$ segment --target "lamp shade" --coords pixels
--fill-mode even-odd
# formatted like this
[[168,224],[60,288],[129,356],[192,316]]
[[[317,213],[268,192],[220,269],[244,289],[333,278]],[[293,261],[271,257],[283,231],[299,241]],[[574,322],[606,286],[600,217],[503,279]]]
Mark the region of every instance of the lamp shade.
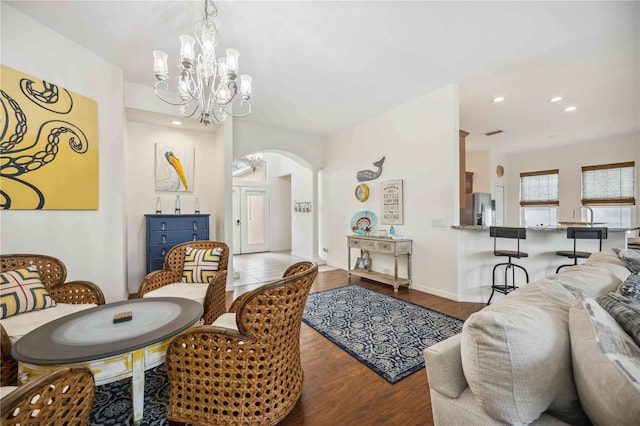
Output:
[[247,98],[251,95],[252,87],[252,79],[249,75],[245,74],[244,74],[240,76],[241,81],[240,90],[242,96]]
[[162,51],[153,51],[154,61],[154,65],[153,70],[158,77],[160,75],[165,76],[168,74],[167,57],[168,57],[166,53]]
[[189,35],[184,34],[180,36],[181,48],[180,54],[181,56],[181,61],[184,65],[185,63],[192,64],[195,56],[195,39]]
[[228,72],[231,73],[236,74],[238,70],[238,62],[239,52],[236,50],[232,49],[228,49],[226,50],[227,58],[227,62]]

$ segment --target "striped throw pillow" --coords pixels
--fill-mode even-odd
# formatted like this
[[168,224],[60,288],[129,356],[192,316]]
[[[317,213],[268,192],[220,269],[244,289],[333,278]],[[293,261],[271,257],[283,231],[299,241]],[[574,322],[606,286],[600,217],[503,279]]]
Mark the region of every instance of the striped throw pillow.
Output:
[[2,273],[0,275],[0,318],[6,318],[20,313],[52,307],[56,305],[55,301],[51,297],[41,281],[37,268],[33,266]]
[[223,250],[222,248],[204,249],[195,249],[192,247],[188,247],[185,252],[185,258],[182,281],[188,283],[209,283],[210,279],[214,277],[219,269],[220,260]]

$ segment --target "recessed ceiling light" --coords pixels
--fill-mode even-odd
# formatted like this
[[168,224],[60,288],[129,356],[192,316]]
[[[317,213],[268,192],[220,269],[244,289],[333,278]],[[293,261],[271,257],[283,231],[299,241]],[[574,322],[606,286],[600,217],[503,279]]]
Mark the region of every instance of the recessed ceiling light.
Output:
[[558,102],[562,100],[563,98],[560,96],[556,96],[551,98],[547,101],[554,103],[554,102]]
[[182,122],[177,120],[173,120],[172,122],[171,120],[171,124],[180,126],[181,124],[182,126]]
[[578,108],[575,106],[568,106],[563,110],[566,112],[571,112],[576,110]]
[[492,102],[497,103],[504,101],[505,98],[501,96],[497,96],[499,97],[495,97],[492,101]]

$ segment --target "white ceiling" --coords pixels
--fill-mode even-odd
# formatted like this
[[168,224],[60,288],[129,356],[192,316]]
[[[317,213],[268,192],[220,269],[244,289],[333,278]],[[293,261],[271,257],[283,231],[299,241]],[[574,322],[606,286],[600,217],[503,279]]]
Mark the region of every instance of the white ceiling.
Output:
[[[520,150],[538,146],[640,133],[640,2],[538,2],[266,1],[216,1],[220,13],[216,21],[221,39],[218,51],[231,47],[240,51],[240,72],[252,75],[254,89],[250,121],[318,135],[329,134],[451,83],[460,84],[460,127],[471,133],[468,139],[471,149]],[[203,1],[7,1],[10,5],[124,69],[125,81],[151,86],[156,82],[152,70],[152,50],[165,50],[169,55],[170,73],[175,80],[179,50],[178,34],[193,33],[193,23],[202,16]],[[553,105],[545,100],[559,94],[565,99]],[[484,133],[501,128],[505,133],[487,138]],[[562,111],[568,103],[579,107],[572,114]],[[498,105],[490,101],[497,94],[507,99]]]

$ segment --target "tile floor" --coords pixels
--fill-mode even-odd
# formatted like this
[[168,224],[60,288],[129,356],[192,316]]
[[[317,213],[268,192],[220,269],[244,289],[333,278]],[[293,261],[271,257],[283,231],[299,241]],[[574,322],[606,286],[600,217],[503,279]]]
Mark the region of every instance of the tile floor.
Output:
[[[234,286],[243,286],[266,282],[281,278],[286,268],[292,264],[306,259],[294,256],[289,252],[265,252],[263,253],[257,253],[237,255],[233,255],[233,261],[234,271],[238,274],[234,280]],[[337,269],[327,265],[319,265],[319,272],[335,269]]]

